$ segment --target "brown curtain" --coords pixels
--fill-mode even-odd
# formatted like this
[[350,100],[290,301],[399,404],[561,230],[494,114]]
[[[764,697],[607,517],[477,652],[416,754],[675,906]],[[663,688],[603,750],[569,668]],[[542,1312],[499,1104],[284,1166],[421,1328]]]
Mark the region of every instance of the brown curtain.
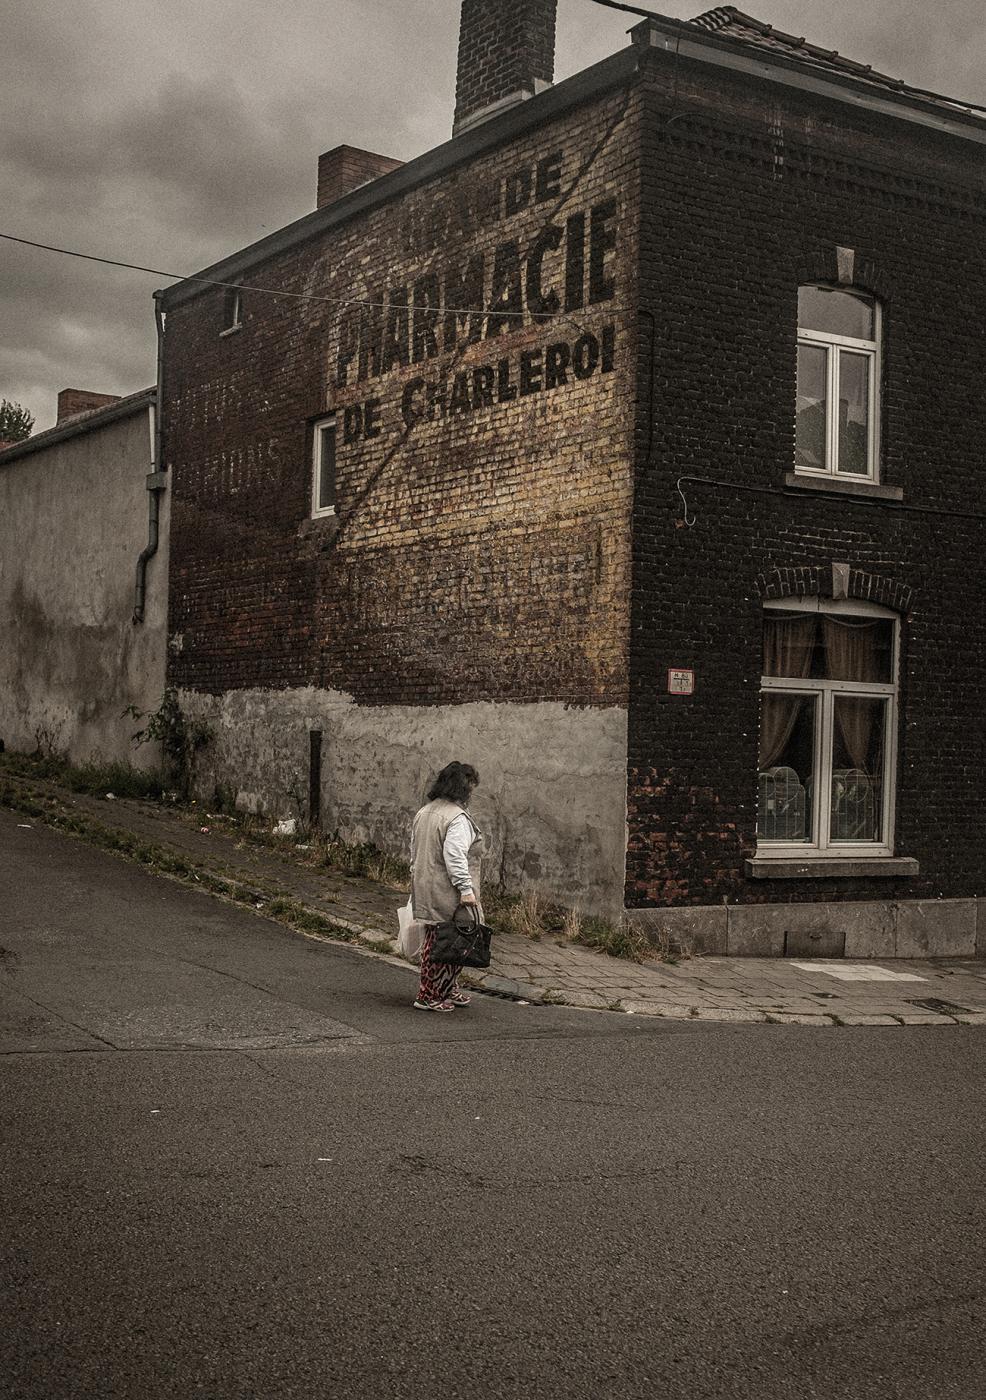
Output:
[[[764,675],[804,678],[809,675],[817,630],[817,617],[813,615],[789,615],[764,613]],[[784,751],[805,698],[773,692],[762,694],[759,767],[761,771],[773,766]]]
[[[826,658],[826,675],[831,679],[870,682],[878,680],[880,673],[877,645],[879,624],[875,622],[855,622],[823,614],[822,624]],[[835,709],[836,721],[841,736],[854,767],[866,772],[871,740],[874,715],[883,711],[871,701],[863,698],[838,697]]]

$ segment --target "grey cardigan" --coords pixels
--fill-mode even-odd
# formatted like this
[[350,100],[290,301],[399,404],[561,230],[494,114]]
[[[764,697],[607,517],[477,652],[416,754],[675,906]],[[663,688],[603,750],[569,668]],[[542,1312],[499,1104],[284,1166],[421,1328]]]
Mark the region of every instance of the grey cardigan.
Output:
[[[444,799],[436,799],[420,809],[414,817],[411,841],[411,870],[412,908],[414,919],[428,923],[440,923],[450,919],[460,901],[459,893],[449,876],[444,859],[444,842],[451,822],[466,810],[457,804]],[[470,814],[466,813],[474,834],[467,857],[471,881],[476,900],[480,900],[480,866],[485,841]]]

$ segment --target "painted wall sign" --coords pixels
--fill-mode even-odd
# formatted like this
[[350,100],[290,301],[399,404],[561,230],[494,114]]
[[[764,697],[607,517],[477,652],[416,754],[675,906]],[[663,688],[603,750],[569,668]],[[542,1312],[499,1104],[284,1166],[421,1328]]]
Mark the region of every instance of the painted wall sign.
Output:
[[668,670],[668,693],[678,695],[689,695],[694,694],[695,674],[693,669],[673,668]]
[[[611,372],[615,365],[616,327],[603,308],[616,297],[619,206],[615,197],[559,213],[557,205],[565,187],[565,153],[557,150],[489,187],[479,184],[458,191],[457,198],[407,221],[401,230],[404,247],[411,256],[426,257],[425,267],[398,273],[391,282],[370,284],[340,316],[331,369],[336,409],[342,418],[342,446],[349,446],[426,421],[451,419]],[[530,222],[524,231],[490,246],[489,235],[498,223],[525,213]],[[571,315],[598,307],[603,314],[591,324],[574,322]],[[525,332],[524,344],[511,352],[509,341],[515,332]],[[546,330],[538,344],[531,345],[531,326]],[[398,385],[388,394],[382,381],[398,376]],[[564,322],[553,334],[547,329],[555,319]]]

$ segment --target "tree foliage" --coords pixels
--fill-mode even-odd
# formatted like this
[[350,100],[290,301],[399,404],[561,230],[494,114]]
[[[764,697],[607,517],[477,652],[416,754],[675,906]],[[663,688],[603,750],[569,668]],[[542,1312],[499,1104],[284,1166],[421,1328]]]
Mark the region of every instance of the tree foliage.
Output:
[[0,442],[15,443],[23,441],[30,437],[35,421],[33,415],[19,404],[3,399],[0,403]]

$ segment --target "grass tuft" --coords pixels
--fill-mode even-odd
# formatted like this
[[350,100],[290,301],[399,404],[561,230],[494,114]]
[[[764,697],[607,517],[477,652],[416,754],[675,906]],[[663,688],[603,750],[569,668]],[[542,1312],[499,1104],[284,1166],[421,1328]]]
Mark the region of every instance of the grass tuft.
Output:
[[64,756],[54,753],[28,755],[5,752],[0,758],[0,768],[14,776],[52,781],[74,792],[103,797],[110,793],[116,796],[158,801],[165,793],[165,785],[161,772],[138,768],[121,761],[91,762],[74,766]]
[[598,917],[585,915],[577,908],[569,908],[549,902],[538,892],[533,890],[518,896],[495,893],[483,896],[484,910],[492,926],[499,931],[518,935],[534,941],[549,937],[560,943],[572,943],[590,948],[614,957],[641,963],[649,958],[663,955],[649,939],[625,921],[614,925]]

